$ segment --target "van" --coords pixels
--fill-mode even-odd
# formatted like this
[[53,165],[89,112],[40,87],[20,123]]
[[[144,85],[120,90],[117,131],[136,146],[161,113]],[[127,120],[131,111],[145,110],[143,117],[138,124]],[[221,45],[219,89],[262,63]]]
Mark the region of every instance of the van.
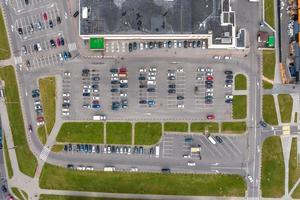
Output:
[[104,166],[104,171],[108,172],[112,172],[115,171],[115,167],[113,166],[106,166],[105,168]]
[[79,15],[79,11],[76,11],[73,15],[74,19],[75,18]]
[[159,153],[160,149],[158,144],[155,148],[155,157],[158,158],[159,156],[159,154],[160,152]]
[[208,136],[208,140],[213,144],[214,144],[215,146],[216,142],[213,138],[214,137]]

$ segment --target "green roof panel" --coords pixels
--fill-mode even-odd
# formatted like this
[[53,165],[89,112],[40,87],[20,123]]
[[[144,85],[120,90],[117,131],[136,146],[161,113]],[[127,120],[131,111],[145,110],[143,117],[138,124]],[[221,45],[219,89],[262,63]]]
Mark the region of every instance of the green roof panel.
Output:
[[105,44],[104,38],[102,37],[100,38],[90,38],[90,42],[89,40],[90,45],[90,49],[93,50],[104,50]]

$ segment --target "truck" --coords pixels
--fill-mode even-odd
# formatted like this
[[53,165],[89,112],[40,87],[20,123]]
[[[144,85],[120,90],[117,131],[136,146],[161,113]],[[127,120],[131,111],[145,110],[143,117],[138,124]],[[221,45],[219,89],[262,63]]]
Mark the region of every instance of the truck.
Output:
[[214,144],[215,146],[216,142],[213,138],[212,136],[208,136],[208,140],[213,144]]
[[160,150],[159,145],[158,144],[155,148],[155,158],[156,156],[158,159],[159,156],[160,151],[159,153]]
[[115,171],[115,167],[113,166],[105,166],[104,169],[105,172],[111,172]]
[[98,121],[105,121],[106,119],[106,115],[94,115],[93,118],[93,120]]

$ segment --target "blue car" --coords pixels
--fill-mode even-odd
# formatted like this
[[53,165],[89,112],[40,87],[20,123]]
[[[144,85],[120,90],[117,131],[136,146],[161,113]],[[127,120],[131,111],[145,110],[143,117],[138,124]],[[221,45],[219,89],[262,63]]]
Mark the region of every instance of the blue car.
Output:
[[98,104],[94,104],[93,103],[92,108],[96,109],[100,109],[102,107]]
[[149,100],[148,103],[149,107],[153,107],[151,106],[155,105],[155,101],[153,100]]
[[64,52],[63,53],[64,60],[67,60],[68,58],[68,53],[66,51]]

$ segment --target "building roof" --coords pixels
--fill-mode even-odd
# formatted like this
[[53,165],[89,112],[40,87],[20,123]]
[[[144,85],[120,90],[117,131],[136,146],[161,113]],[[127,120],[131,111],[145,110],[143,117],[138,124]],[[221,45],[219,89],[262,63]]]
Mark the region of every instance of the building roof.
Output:
[[103,50],[105,46],[104,40],[103,36],[102,38],[90,38],[89,42],[90,46],[90,49],[95,50]]

